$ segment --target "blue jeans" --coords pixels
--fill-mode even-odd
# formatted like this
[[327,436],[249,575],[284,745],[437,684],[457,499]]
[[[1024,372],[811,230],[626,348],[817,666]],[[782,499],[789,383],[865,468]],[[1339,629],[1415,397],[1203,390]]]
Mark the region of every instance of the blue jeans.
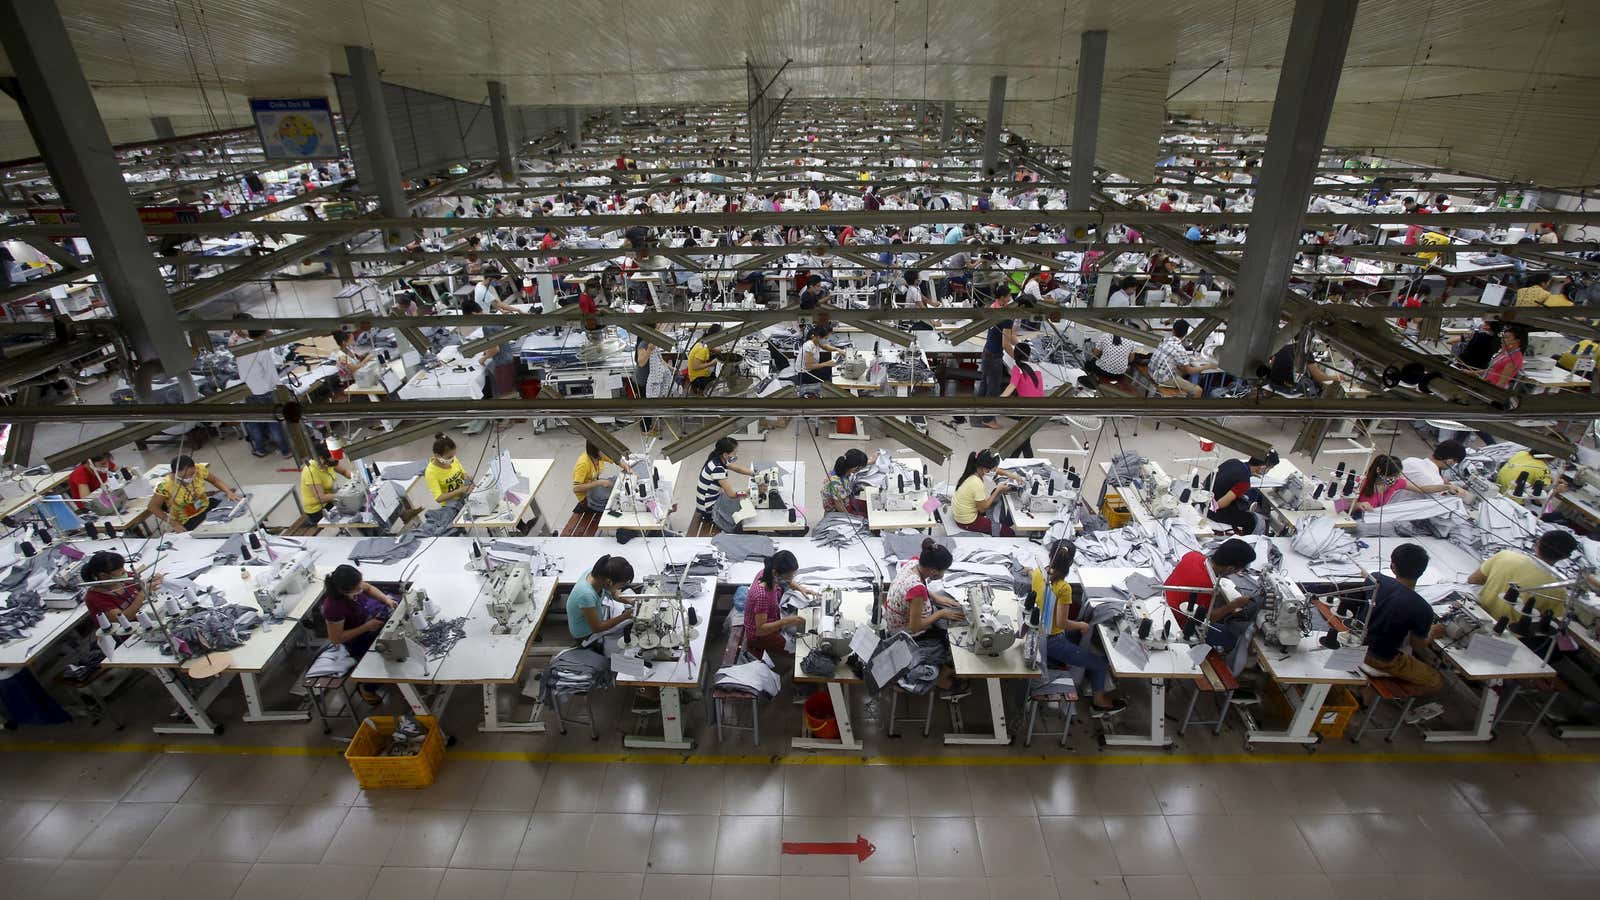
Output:
[[[286,456],[291,453],[289,438],[283,424],[277,421],[266,422],[250,421],[244,423],[247,439],[253,451],[262,454],[270,452],[272,445],[276,445],[279,452]],[[250,395],[248,400],[255,403],[268,402],[275,402],[272,393]]]
[[1057,668],[1081,667],[1085,670],[1091,690],[1098,695],[1107,689],[1108,661],[1104,655],[1077,642],[1070,634],[1064,632],[1049,637],[1046,646],[1047,658],[1050,665]]

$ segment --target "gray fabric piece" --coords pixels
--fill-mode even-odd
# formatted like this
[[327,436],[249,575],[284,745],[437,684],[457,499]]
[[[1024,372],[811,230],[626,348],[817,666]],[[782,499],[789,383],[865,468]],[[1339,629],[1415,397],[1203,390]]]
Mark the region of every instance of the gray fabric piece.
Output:
[[588,510],[599,513],[605,512],[612,492],[612,488],[603,486],[597,486],[587,490],[585,494],[585,505]]
[[866,519],[839,512],[827,512],[812,528],[810,534],[813,542],[829,548],[840,548],[853,545],[870,537],[870,532]]
[[426,511],[421,518],[420,524],[414,531],[423,537],[435,537],[449,534],[454,531],[453,522],[460,514],[464,501],[458,500],[444,506]]
[[740,533],[743,527],[732,518],[739,508],[739,501],[724,494],[718,497],[712,513],[712,522],[721,531],[729,533]]
[[558,654],[540,676],[539,699],[545,706],[552,706],[554,697],[585,693],[611,685],[612,677],[609,659],[605,655],[586,648],[573,648]]
[[426,468],[427,460],[420,460],[391,466],[385,465],[382,470],[382,479],[392,481],[404,481],[422,475]]
[[[886,533],[881,536],[886,559],[907,560],[920,555],[924,535]],[[933,541],[955,553],[957,546],[955,540],[947,535],[933,535]]]
[[772,539],[764,536],[722,533],[711,539],[712,546],[721,552],[731,562],[750,560],[763,561],[775,553],[776,545]]
[[1110,462],[1110,469],[1106,476],[1106,484],[1114,486],[1137,484],[1142,481],[1143,473],[1144,458],[1131,450],[1117,454]]
[[352,563],[371,563],[386,564],[401,561],[415,554],[420,548],[418,531],[407,531],[396,537],[376,537],[363,539],[355,545],[349,557]]
[[[242,645],[248,637],[248,633],[260,622],[259,612],[236,603],[219,607],[194,607],[167,622],[167,633],[176,641],[182,643],[184,656],[192,656],[211,651],[232,649]],[[163,642],[162,651],[165,655],[175,655],[173,641]]]

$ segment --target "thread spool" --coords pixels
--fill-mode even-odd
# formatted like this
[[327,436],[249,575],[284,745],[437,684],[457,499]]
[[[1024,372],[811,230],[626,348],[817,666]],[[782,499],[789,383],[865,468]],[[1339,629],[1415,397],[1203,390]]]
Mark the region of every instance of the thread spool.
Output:
[[1319,640],[1319,644],[1326,649],[1335,650],[1339,648],[1339,633],[1336,627],[1331,625]]
[[137,620],[142,627],[147,629],[151,629],[155,627],[155,623],[153,619],[146,610],[140,609],[136,615]]
[[1497,621],[1493,629],[1493,633],[1497,635],[1503,635],[1510,622],[1509,616],[1502,615]]
[[99,539],[99,530],[95,522],[91,520],[85,521],[85,530],[91,540]]
[[111,623],[107,614],[103,612],[96,613],[96,620],[100,629],[103,631],[111,629]]
[[797,520],[797,512],[794,507],[788,507],[788,521],[794,524]]
[[103,533],[106,539],[113,539],[117,537],[116,527],[110,523],[106,523],[103,527]]
[[37,555],[37,551],[31,542],[25,540],[19,542],[18,547],[25,558],[32,558]]
[[1148,638],[1153,626],[1152,620],[1148,617],[1142,617],[1138,627],[1138,635],[1140,639],[1146,639]]

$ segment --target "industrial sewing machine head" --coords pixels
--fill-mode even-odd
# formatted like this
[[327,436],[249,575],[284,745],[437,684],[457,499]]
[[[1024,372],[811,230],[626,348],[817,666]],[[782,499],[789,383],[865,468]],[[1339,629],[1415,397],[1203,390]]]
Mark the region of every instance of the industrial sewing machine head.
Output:
[[1191,634],[1197,633],[1193,627],[1182,628],[1176,623],[1190,621],[1182,612],[1174,614],[1162,594],[1139,601],[1129,599],[1124,602],[1123,608],[1114,621],[1117,633],[1113,641],[1132,640],[1139,642],[1148,652],[1163,650],[1174,644],[1184,644]]
[[335,491],[332,505],[340,513],[346,515],[356,515],[364,510],[367,498],[367,485],[365,481],[359,478],[345,480]]
[[835,658],[842,659],[850,654],[849,645],[859,624],[842,613],[842,593],[836,588],[825,588],[822,592],[815,619],[815,632],[817,647]]
[[1449,641],[1458,645],[1467,643],[1473,633],[1483,629],[1484,623],[1475,611],[1476,599],[1453,592],[1448,598],[1448,604],[1438,615],[1438,622],[1444,626],[1444,637]]
[[835,372],[842,378],[849,381],[860,381],[865,377],[868,367],[868,362],[861,352],[852,346],[836,361]]
[[505,492],[500,488],[498,474],[491,470],[478,477],[465,502],[465,510],[471,518],[485,518],[495,513],[499,509]]
[[[658,471],[651,464],[641,468],[635,463],[635,473],[622,473],[616,477],[611,496],[612,509],[623,514],[653,514],[652,507],[665,510],[669,505]],[[642,471],[649,471],[648,477],[636,474]]]
[[491,629],[491,634],[511,634],[512,624],[519,614],[530,608],[531,568],[527,561],[515,563],[499,563],[488,571],[486,609],[496,623]]
[[301,550],[289,556],[282,556],[272,562],[264,575],[258,577],[255,581],[254,597],[263,614],[269,619],[274,620],[281,618],[285,603],[302,594],[312,585],[315,578],[315,551]]
[[635,595],[636,602],[634,616],[627,631],[621,636],[624,648],[636,649],[641,659],[659,661],[679,659],[697,634],[698,623],[693,609],[685,604],[680,585],[669,582],[659,574],[646,580],[640,592]]
[[993,588],[981,584],[968,587],[965,593],[964,609],[969,643],[968,649],[977,655],[998,656],[1014,644],[1019,636],[1019,624],[1010,616],[996,610]]
[[353,376],[354,385],[358,388],[369,389],[378,387],[382,380],[384,362],[376,356],[374,356],[361,365],[356,371]]
[[886,478],[883,487],[873,495],[872,502],[875,508],[884,511],[911,511],[921,509],[930,497],[932,485],[927,476],[925,468],[920,470],[898,465]]
[[1052,468],[1048,475],[1035,475],[1029,478],[1027,485],[1013,495],[1027,514],[1039,516],[1049,515],[1053,516],[1072,509],[1078,503],[1081,478],[1073,467],[1069,467],[1065,472]]
[[411,642],[420,642],[421,632],[431,621],[432,606],[424,589],[405,585],[400,592],[400,597],[384,626],[370,648],[391,662],[404,663],[412,653]]
[[1262,604],[1258,617],[1259,632],[1266,646],[1287,650],[1297,647],[1301,639],[1311,633],[1314,611],[1310,601],[1296,584],[1278,572],[1265,572],[1261,578]]
[[749,493],[750,499],[758,509],[786,509],[787,505],[783,498],[787,490],[783,470],[776,466],[759,470],[750,480]]

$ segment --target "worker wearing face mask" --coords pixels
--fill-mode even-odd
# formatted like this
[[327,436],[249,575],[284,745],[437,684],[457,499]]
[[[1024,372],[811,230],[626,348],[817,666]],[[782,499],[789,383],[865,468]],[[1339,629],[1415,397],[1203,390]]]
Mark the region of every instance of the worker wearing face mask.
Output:
[[203,523],[211,507],[211,499],[205,485],[209,484],[224,493],[229,500],[238,501],[242,497],[237,491],[210,472],[206,464],[197,464],[189,455],[178,456],[172,463],[170,474],[157,486],[149,504],[152,515],[167,523],[170,531],[182,533],[193,530]]
[[471,490],[472,484],[457,456],[456,444],[449,436],[441,432],[436,434],[432,447],[432,457],[425,469],[425,479],[432,494],[441,507],[463,500]]

